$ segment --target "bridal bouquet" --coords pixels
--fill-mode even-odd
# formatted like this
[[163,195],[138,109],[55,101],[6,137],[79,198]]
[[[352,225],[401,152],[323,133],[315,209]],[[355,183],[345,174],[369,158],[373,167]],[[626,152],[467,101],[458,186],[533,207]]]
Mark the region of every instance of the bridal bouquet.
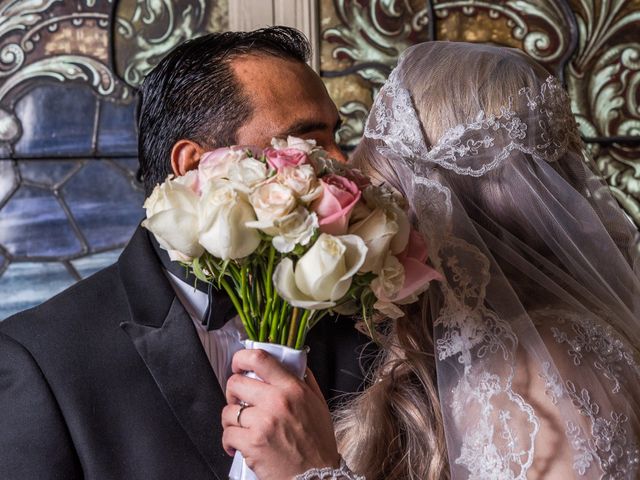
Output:
[[273,138],[272,147],[261,150],[236,146],[216,149],[203,155],[198,168],[180,177],[171,177],[156,187],[144,204],[147,218],[142,224],[154,234],[161,247],[167,250],[172,260],[180,262],[200,280],[225,290],[235,307],[250,340],[302,349],[308,331],[328,312],[358,313],[369,327],[375,310],[389,317],[402,316],[399,305],[413,302],[439,274],[426,265],[427,251],[421,235],[411,229],[408,218],[397,195],[385,187],[374,186],[358,171],[331,159],[314,141],[289,137],[286,141]]
[[[331,159],[314,141],[289,137],[286,141],[273,138],[272,147],[261,150],[236,146],[216,149],[203,155],[197,169],[179,177],[171,176],[156,188],[144,204],[147,218],[142,224],[153,233],[161,247],[167,250],[171,259],[182,263],[199,280],[225,290],[233,303],[249,338],[244,347],[265,349],[301,379],[306,366],[305,336],[323,316],[332,311],[352,314],[359,313],[373,336],[372,318],[376,311],[387,317],[400,317],[403,311],[397,305],[414,302],[439,274],[426,265],[427,251],[421,236],[411,228],[400,198],[387,188],[374,186],[359,172]],[[228,478],[235,480],[252,480],[256,478],[239,451],[237,453]]]

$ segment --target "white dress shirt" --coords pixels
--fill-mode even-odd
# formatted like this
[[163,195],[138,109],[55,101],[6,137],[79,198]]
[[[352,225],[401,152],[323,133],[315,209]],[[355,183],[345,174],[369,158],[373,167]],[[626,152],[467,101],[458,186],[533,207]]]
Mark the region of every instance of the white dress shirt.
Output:
[[210,364],[224,392],[226,388],[226,382],[231,374],[231,361],[234,353],[243,348],[242,341],[247,338],[239,316],[236,316],[219,329],[207,331],[207,327],[201,324],[208,304],[208,296],[166,270],[165,272],[179,300],[191,318],[193,322]]

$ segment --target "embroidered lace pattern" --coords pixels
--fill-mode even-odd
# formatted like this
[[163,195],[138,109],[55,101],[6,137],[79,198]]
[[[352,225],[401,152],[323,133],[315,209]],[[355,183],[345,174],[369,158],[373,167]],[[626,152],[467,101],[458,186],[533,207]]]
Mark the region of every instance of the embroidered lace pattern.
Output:
[[334,469],[330,467],[315,469],[311,469],[304,473],[296,476],[294,480],[366,480],[364,476],[357,475],[349,469],[343,459],[341,459],[341,463],[339,469]]
[[495,357],[501,358],[504,365],[512,365],[518,341],[509,324],[484,305],[486,285],[490,277],[488,259],[474,247],[460,239],[450,237],[446,244],[439,248],[436,263],[440,263],[440,270],[446,274],[448,285],[445,291],[445,305],[441,314],[433,323],[443,329],[436,342],[436,350],[440,361],[453,357],[463,366],[465,373],[452,391],[451,405],[454,418],[467,418],[459,454],[454,462],[467,468],[471,480],[491,478],[502,479],[526,479],[526,473],[533,461],[535,437],[539,429],[539,422],[532,407],[512,389],[514,373],[510,366],[495,372]]
[[398,70],[393,70],[388,80],[377,95],[374,107],[365,127],[365,137],[381,140],[385,143],[380,147],[381,153],[400,156],[404,159],[419,158],[427,154],[427,148],[424,141],[421,127],[408,90],[402,87],[398,77]]
[[621,384],[621,372],[625,366],[631,367],[631,371],[636,373],[636,381],[640,381],[640,367],[626,343],[613,329],[610,325],[603,325],[587,314],[554,309],[536,312],[536,322],[541,322],[545,318],[552,318],[555,326],[551,327],[553,338],[560,344],[565,344],[569,347],[567,353],[576,366],[580,366],[588,353],[594,358],[591,363],[595,369],[601,371],[604,377],[611,381],[611,392],[615,394],[620,392]]
[[[517,98],[511,98],[508,104],[500,109],[499,114],[488,114],[481,110],[473,121],[459,125],[446,131],[436,145],[430,149],[426,146],[420,123],[409,92],[402,84],[396,68],[378,94],[365,128],[364,136],[383,141],[378,149],[383,155],[393,154],[413,163],[417,159],[425,165],[436,164],[462,175],[481,176],[497,167],[516,150],[549,162],[557,160],[566,150],[569,145],[581,145],[581,140],[567,98],[567,94],[558,80],[550,75],[537,93],[527,87],[519,90]],[[526,106],[529,111],[525,122],[514,110],[514,104]],[[537,130],[534,135],[529,129]]]
[[[566,434],[574,451],[573,469],[580,475],[585,475],[595,461],[602,473],[600,479],[607,480],[630,478],[640,465],[640,447],[629,429],[629,418],[624,414],[613,411],[605,412],[598,403],[592,399],[592,394],[588,388],[581,388],[573,381],[568,379],[562,382],[557,374],[550,371],[550,364],[545,362],[540,377],[544,379],[546,388],[545,392],[555,404],[563,397],[568,398],[581,415],[589,419],[590,429],[587,435],[581,426],[570,420],[566,424]],[[589,352],[594,359],[592,364],[606,378],[611,381],[611,394],[619,394],[623,380],[620,375],[620,364],[631,366],[637,378],[640,374],[640,370],[631,352],[624,343],[612,330],[601,325],[587,315],[579,315],[575,312],[553,309],[535,312],[537,325],[552,318],[555,325],[570,327],[573,336],[556,326],[551,327],[554,339],[560,344],[568,344],[567,354],[576,366],[580,366]]]

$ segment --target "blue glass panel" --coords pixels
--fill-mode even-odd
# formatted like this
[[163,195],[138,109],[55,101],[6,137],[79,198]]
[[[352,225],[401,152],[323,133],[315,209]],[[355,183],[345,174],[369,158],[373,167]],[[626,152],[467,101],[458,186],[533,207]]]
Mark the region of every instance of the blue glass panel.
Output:
[[67,203],[83,233],[92,247],[97,249],[112,248],[124,245],[129,238],[144,215],[142,207],[143,199],[143,193],[134,187],[132,183],[120,169],[114,165],[110,165],[108,161],[93,161],[87,163],[65,186],[63,190]]
[[92,151],[94,120],[97,100],[90,88],[84,86],[44,85],[32,89],[16,103],[15,112],[22,125],[23,135],[16,144],[14,150],[17,155],[62,155],[66,154],[91,155]]
[[81,277],[85,278],[110,265],[116,262],[122,251],[122,249],[113,250],[87,256],[71,261],[72,265],[74,266]]
[[15,188],[17,184],[17,178],[15,170],[15,163],[11,160],[0,160],[0,206],[6,198]]
[[75,170],[73,169],[81,166],[82,161],[28,160],[18,162],[22,178],[34,182],[46,185],[55,185],[61,182]]
[[0,278],[0,290],[3,294],[0,303],[0,319],[4,319],[14,313],[39,304],[73,284],[74,280],[65,267],[59,263],[31,263],[13,262]]
[[0,145],[0,158],[10,158],[11,156],[11,148],[5,143]]
[[137,155],[137,138],[135,116],[136,103],[134,99],[129,105],[120,105],[106,100],[102,100],[101,105],[98,138],[98,154],[116,154]]
[[55,257],[81,253],[81,244],[74,232],[63,209],[58,201],[49,190],[41,188],[22,185],[0,211],[0,244],[15,256],[38,256]]
[[137,173],[139,166],[139,161],[135,158],[126,158],[124,159],[114,159],[113,161],[122,168],[126,170],[130,174],[135,177]]

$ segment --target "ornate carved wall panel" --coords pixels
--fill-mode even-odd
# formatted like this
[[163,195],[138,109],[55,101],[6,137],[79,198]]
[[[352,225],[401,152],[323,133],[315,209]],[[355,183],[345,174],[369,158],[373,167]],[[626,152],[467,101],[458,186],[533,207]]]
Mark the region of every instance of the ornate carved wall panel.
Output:
[[400,52],[413,43],[430,39],[456,41],[489,42],[522,49],[564,80],[570,94],[583,137],[592,150],[597,166],[606,178],[619,201],[636,223],[640,223],[640,0],[422,0],[323,0],[321,5],[322,29],[322,68],[325,81],[345,120],[345,124],[339,135],[344,147],[354,147],[360,137],[371,100],[396,62]]
[[0,320],[12,313],[36,304],[114,261],[142,217],[143,193],[136,180],[135,88],[146,73],[174,46],[186,39],[208,31],[227,29],[228,0],[75,0],[0,0],[0,292]]
[[114,29],[114,47],[116,54],[116,71],[129,85],[138,86],[144,77],[159,60],[177,45],[185,40],[209,31],[223,31],[228,29],[228,0],[215,1],[199,0],[162,1],[150,0],[120,0],[117,4]]
[[362,133],[363,123],[374,96],[382,85],[395,64],[400,53],[409,46],[432,38],[433,13],[430,5],[423,1],[410,0],[404,1],[374,0],[367,2],[355,0],[344,0],[340,1],[322,0],[321,5],[322,42],[321,51],[321,73],[329,91],[345,120],[344,125],[338,133],[341,143],[350,149],[356,145]]

